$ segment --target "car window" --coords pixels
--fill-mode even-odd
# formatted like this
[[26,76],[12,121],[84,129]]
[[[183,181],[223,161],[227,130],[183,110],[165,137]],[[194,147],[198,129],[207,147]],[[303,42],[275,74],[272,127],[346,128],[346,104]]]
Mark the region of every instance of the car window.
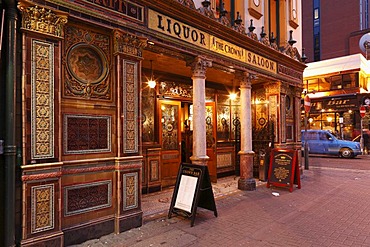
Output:
[[320,132],[319,135],[319,139],[322,140],[328,140],[329,138],[328,134],[323,132]]
[[304,140],[316,140],[317,138],[317,133],[315,132],[303,132],[303,135],[302,135],[304,138]]

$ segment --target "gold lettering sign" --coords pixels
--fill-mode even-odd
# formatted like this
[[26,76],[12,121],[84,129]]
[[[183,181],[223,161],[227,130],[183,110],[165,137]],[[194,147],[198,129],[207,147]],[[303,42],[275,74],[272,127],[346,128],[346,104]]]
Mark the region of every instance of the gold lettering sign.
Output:
[[164,34],[201,47],[214,52],[228,57],[248,64],[266,71],[268,71],[277,74],[277,63],[231,43],[211,35],[200,30],[157,12],[150,9],[148,11],[148,28]]
[[276,74],[277,72],[277,66],[276,62],[273,61],[263,57],[259,55],[249,51],[247,51],[246,58],[246,63],[264,70],[266,70]]
[[209,34],[203,32],[195,28],[190,26],[171,18],[149,9],[148,15],[149,21],[148,26],[149,28],[170,36],[196,45],[204,48],[209,49]]
[[217,38],[211,35],[210,40],[211,44],[210,45],[210,50],[215,52],[232,58],[241,61],[245,62],[245,55],[246,53],[244,49],[234,45],[226,41]]

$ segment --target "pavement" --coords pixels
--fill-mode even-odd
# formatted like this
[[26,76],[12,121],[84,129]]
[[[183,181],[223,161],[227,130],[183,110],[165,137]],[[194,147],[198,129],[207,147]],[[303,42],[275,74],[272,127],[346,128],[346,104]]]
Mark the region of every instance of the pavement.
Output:
[[[202,208],[198,208],[194,226],[190,227],[190,219],[179,216],[174,216],[169,220],[167,216],[172,195],[172,188],[161,192],[143,196],[142,207],[144,213],[143,226],[118,234],[112,234],[88,241],[73,247],[100,247],[105,246],[124,247],[128,246],[141,247],[179,247],[198,246],[202,247],[227,246],[262,246],[266,247],[293,246],[305,247],[310,246],[330,246],[334,247],[347,246],[370,246],[370,169],[361,170],[341,168],[316,166],[311,162],[310,170],[304,170],[301,179],[301,189],[294,187],[293,192],[289,192],[288,188],[274,187],[267,188],[265,182],[257,181],[257,189],[253,191],[241,191],[237,189],[238,176],[219,179],[217,184],[212,184],[218,213],[218,217],[214,216],[213,212]],[[370,158],[365,163],[370,165]],[[345,162],[354,162],[353,159]]]

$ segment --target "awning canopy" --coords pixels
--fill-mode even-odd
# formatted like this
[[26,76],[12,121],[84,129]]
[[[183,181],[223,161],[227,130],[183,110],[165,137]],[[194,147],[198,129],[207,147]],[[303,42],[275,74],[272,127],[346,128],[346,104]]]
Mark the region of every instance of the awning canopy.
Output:
[[303,73],[303,77],[306,78],[320,76],[337,73],[342,73],[346,71],[361,70],[365,72],[366,74],[370,74],[370,64],[362,54],[355,54],[352,55],[336,58],[315,62],[310,63],[306,64],[307,66]]

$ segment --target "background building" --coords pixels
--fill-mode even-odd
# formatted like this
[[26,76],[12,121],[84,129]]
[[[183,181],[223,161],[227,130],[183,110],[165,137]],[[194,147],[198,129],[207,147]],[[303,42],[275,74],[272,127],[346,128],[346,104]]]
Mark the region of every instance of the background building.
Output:
[[[337,133],[344,139],[351,140],[361,133],[361,122],[364,130],[369,129],[369,104],[368,100],[370,91],[369,76],[369,63],[367,59],[368,53],[365,45],[370,41],[369,16],[369,0],[363,0],[356,1],[348,0],[330,1],[310,0],[302,2],[303,10],[302,16],[303,34],[303,46],[308,59],[307,67],[304,73],[304,94],[308,93],[312,102],[312,107],[309,116],[309,128],[316,129],[327,129]],[[360,117],[359,109],[362,105],[366,107],[367,112],[364,118]]]
[[[369,9],[369,0],[340,0],[336,1],[320,0],[306,0],[302,2],[302,24],[304,31],[302,34],[302,41],[305,52],[308,58],[308,62],[312,62],[359,53],[361,52],[359,45],[359,41],[362,36],[370,31]],[[365,57],[365,52],[362,53]]]

